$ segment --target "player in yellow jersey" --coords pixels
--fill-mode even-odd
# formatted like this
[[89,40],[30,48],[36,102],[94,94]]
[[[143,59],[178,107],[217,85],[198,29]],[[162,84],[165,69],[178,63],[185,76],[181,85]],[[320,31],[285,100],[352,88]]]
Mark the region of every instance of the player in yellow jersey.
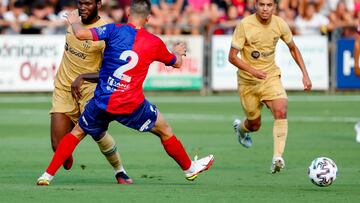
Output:
[[[279,39],[283,40],[287,45],[292,56],[300,68],[303,76],[302,82],[305,90],[311,90],[312,84],[307,72],[305,65],[300,52],[292,39],[292,35],[289,26],[280,18],[272,14],[276,8],[277,0],[258,0],[256,3],[256,13],[242,19],[235,29],[229,54],[229,61],[238,68],[238,90],[241,102],[246,118],[243,122],[239,119],[235,119],[233,125],[240,144],[246,147],[252,147],[252,142],[249,133],[259,130],[261,123],[261,110],[264,104],[269,108],[275,120],[273,128],[274,147],[274,151],[271,168],[272,173],[278,172],[286,165],[282,157],[284,150],[288,131],[287,110],[288,101],[286,93],[280,79],[281,75],[280,70],[275,63],[275,51],[276,45]],[[240,51],[241,58],[237,57]]]
[[[88,100],[93,97],[93,93],[95,89],[98,77],[98,73],[102,60],[103,53],[105,46],[105,42],[81,41],[76,38],[70,26],[67,30],[65,48],[60,66],[55,78],[51,114],[51,141],[53,150],[55,151],[60,141],[64,135],[72,130],[76,123]],[[108,133],[104,133],[99,140],[95,140],[101,151],[115,170],[115,176],[119,184],[131,184],[133,180],[128,177],[124,168],[121,162],[119,153],[114,140]],[[83,26],[88,28],[97,27],[107,24],[98,14],[98,11],[101,7],[101,0],[77,0],[78,10],[74,11],[80,14]],[[65,169],[69,170],[72,166],[73,160],[72,155],[63,165]]]

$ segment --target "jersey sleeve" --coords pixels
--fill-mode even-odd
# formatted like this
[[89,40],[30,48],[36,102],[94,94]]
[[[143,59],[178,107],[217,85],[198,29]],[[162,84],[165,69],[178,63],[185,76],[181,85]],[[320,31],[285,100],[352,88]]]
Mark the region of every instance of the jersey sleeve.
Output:
[[99,27],[91,28],[90,30],[92,34],[94,42],[95,41],[105,40],[109,39],[110,36],[115,26],[115,24],[111,23],[113,24],[107,24]]
[[239,50],[243,49],[246,39],[245,35],[245,31],[244,28],[243,23],[240,22],[236,27],[232,37],[231,47],[235,48],[235,49]]
[[281,35],[281,39],[287,44],[289,44],[293,39],[292,33],[289,26],[284,20],[280,19],[280,25]]
[[174,65],[177,59],[175,55],[168,50],[165,44],[162,40],[159,39],[158,45],[157,56],[158,58],[156,60],[165,64],[166,66],[170,66]]

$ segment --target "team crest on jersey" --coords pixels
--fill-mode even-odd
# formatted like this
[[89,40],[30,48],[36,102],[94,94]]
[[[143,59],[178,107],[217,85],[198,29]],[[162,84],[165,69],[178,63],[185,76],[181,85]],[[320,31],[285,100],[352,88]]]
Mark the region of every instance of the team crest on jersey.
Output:
[[97,28],[96,28],[98,35],[101,35],[105,33],[106,29],[106,27],[99,27]]
[[86,40],[82,42],[84,43],[82,44],[85,49],[89,49],[91,46],[91,41],[90,40]]
[[254,59],[258,59],[260,56],[260,52],[258,51],[253,51],[251,54],[251,55]]

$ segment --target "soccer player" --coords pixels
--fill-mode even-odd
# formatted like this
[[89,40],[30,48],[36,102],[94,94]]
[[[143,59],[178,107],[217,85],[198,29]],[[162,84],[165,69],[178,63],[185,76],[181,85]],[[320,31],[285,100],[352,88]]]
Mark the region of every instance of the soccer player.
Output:
[[[261,111],[264,104],[269,108],[274,118],[273,132],[274,146],[274,150],[271,168],[271,173],[279,172],[286,165],[282,157],[285,147],[286,140],[288,132],[287,109],[288,102],[286,93],[280,79],[281,75],[280,70],[275,63],[275,51],[276,45],[279,39],[283,40],[287,45],[292,56],[298,65],[303,75],[302,81],[305,91],[311,90],[312,84],[307,72],[305,65],[300,52],[292,39],[292,35],[289,26],[279,17],[273,15],[277,3],[276,0],[258,0],[256,3],[256,13],[244,18],[237,26],[233,34],[232,42],[229,54],[229,62],[238,68],[238,91],[243,109],[246,116],[244,121],[237,119],[234,120],[233,125],[236,135],[240,144],[247,148],[252,147],[252,141],[249,133],[258,131],[261,125]],[[237,57],[240,51],[241,58]]]
[[[52,150],[56,150],[60,141],[66,133],[70,132],[75,125],[88,100],[92,98],[96,86],[96,82],[98,78],[98,73],[102,60],[105,43],[101,42],[81,41],[76,38],[70,26],[67,31],[65,48],[60,66],[55,78],[54,84],[55,86],[52,99],[51,120],[51,136]],[[115,140],[106,132],[103,137],[99,137],[96,141],[101,151],[115,170],[115,176],[119,184],[131,184],[132,180],[128,177],[124,168],[121,162],[119,153],[117,150]],[[98,16],[98,11],[101,7],[101,0],[80,0],[77,3],[78,9],[77,11],[81,17],[82,25],[89,28],[108,24]],[[72,156],[69,156],[63,164],[64,168],[68,170],[72,167],[73,161]]]
[[[354,45],[354,69],[355,75],[359,77],[360,79],[360,68],[359,64],[360,50],[360,26],[358,26],[357,31],[357,32]],[[356,142],[360,143],[360,121],[356,123],[354,127],[356,132]]]
[[109,123],[115,120],[120,123],[130,128],[143,132],[150,132],[159,137],[164,148],[168,155],[175,160],[184,172],[186,179],[192,181],[203,171],[207,170],[212,164],[214,160],[214,156],[210,155],[198,160],[191,161],[182,144],[176,137],[160,112],[155,106],[145,99],[142,87],[150,65],[154,61],[159,61],[175,68],[180,68],[182,64],[182,58],[186,53],[186,49],[184,44],[177,44],[174,48],[174,52],[170,53],[162,40],[146,31],[144,27],[150,17],[151,5],[150,0],[133,0],[131,3],[128,24],[124,25],[120,24],[109,24],[95,28],[89,29],[81,27],[78,17],[72,13],[67,16],[68,22],[72,27],[76,37],[81,40],[105,41],[106,45],[103,62],[99,74],[99,80],[96,88],[94,97],[87,104],[83,113],[80,117],[79,122],[70,133],[66,134],[60,143],[55,153],[51,162],[46,170],[37,181],[37,185],[48,185],[58,169],[61,165],[72,153],[79,142],[86,134],[90,134],[95,140],[100,136],[105,133],[108,127]]

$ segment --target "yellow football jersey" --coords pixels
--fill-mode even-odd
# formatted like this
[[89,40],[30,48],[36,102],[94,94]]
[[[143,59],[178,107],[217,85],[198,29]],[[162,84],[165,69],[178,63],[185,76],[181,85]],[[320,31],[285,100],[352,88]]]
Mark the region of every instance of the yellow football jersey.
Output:
[[[89,40],[82,41],[77,39],[74,34],[70,25],[67,30],[65,47],[61,63],[57,72],[54,83],[55,87],[58,88],[69,91],[71,91],[71,83],[81,74],[98,72],[100,68],[102,61],[103,53],[105,46],[105,41],[96,41],[96,42]],[[87,28],[98,27],[107,24],[104,20],[100,19],[98,21],[92,24],[86,25],[81,25]],[[85,81],[83,85],[85,89],[89,85],[95,85]]]
[[[259,22],[256,17],[256,13],[241,20],[241,22],[237,25],[232,38],[232,47],[238,49],[240,52],[242,60],[254,68],[267,72],[267,78],[280,75],[280,70],[275,63],[275,51],[278,40],[281,39],[287,44],[292,41],[292,34],[289,27],[284,20],[277,16],[273,15],[271,21],[268,25],[264,25]],[[240,84],[247,84],[259,81],[260,80],[248,73],[239,69],[238,73],[240,80]]]

